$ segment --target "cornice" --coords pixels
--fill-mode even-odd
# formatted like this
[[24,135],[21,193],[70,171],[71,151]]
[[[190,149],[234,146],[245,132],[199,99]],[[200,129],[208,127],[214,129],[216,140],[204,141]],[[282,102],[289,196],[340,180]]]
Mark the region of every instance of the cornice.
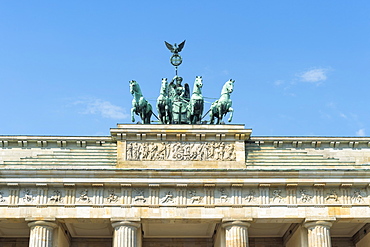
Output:
[[113,139],[119,140],[146,141],[150,140],[155,141],[236,141],[243,141],[248,139],[253,131],[250,129],[245,129],[243,125],[146,125],[124,124],[118,124],[116,128],[112,128],[110,131]]
[[282,171],[270,170],[227,169],[139,169],[111,168],[91,168],[87,169],[75,168],[51,168],[6,168],[0,169],[0,180],[6,178],[29,178],[32,174],[32,179],[43,178],[53,178],[57,179],[70,178],[89,178],[93,179],[106,178],[116,179],[117,178],[158,179],[191,179],[195,180],[200,179],[222,180],[227,179],[239,180],[246,179],[269,179],[273,180],[282,179],[315,179],[316,184],[318,180],[327,181],[339,179],[365,179],[370,182],[370,169],[336,170],[331,169],[309,170],[286,170]]

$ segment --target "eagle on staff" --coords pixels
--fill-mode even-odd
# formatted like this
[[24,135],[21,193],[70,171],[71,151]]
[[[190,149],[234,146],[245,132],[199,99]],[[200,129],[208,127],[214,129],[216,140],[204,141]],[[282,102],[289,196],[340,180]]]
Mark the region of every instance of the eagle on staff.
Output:
[[177,76],[178,72],[177,70],[179,65],[181,65],[182,61],[182,57],[179,54],[179,52],[181,52],[185,44],[185,40],[178,45],[176,43],[173,45],[165,41],[165,44],[166,46],[173,54],[170,59],[170,63],[174,66],[175,66],[175,70]]
[[164,41],[166,46],[172,53],[177,54],[182,51],[183,47],[184,47],[185,43],[186,40],[185,40],[178,45],[176,43],[173,45],[172,45],[169,43],[165,41]]

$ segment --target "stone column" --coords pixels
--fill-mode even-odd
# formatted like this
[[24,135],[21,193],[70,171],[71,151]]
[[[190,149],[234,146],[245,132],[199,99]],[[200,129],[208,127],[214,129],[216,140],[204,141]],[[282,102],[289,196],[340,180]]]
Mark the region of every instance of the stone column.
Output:
[[52,247],[53,245],[53,232],[57,225],[56,223],[49,221],[33,221],[27,224],[30,228],[30,236],[29,247]]
[[323,221],[319,220],[320,221],[310,221],[305,223],[304,225],[308,230],[308,247],[331,247],[330,228],[332,225],[332,223],[327,221]]
[[248,236],[248,228],[250,225],[250,223],[243,221],[229,221],[231,222],[227,222],[222,225],[225,229],[225,237],[226,247],[249,247]]
[[113,247],[134,247],[138,246],[137,231],[140,227],[140,223],[129,221],[121,221],[117,222],[113,222],[112,225],[114,229],[113,242]]

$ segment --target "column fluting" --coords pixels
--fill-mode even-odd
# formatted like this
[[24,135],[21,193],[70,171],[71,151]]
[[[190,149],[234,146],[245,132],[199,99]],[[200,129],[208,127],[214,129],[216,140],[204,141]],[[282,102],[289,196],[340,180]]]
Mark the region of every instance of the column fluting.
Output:
[[303,225],[308,229],[308,247],[331,247],[330,229],[332,225],[332,223],[327,221],[311,221],[313,222],[308,222]]
[[30,236],[29,247],[52,247],[53,245],[53,232],[57,225],[56,223],[48,221],[33,221],[27,224],[30,228]]
[[227,222],[222,225],[225,229],[225,233],[226,247],[249,247],[248,236],[248,228],[250,225],[250,223],[242,221],[230,221],[232,222]]
[[118,222],[113,222],[112,225],[114,229],[113,242],[113,247],[134,247],[138,246],[137,231],[140,227],[140,223],[133,222],[129,221],[120,221]]

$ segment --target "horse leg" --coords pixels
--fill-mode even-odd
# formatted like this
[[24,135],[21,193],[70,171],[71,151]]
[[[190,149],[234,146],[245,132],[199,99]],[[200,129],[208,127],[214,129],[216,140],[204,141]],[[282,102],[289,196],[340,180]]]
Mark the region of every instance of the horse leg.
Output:
[[140,115],[141,118],[143,122],[143,124],[147,124],[147,114],[148,110],[147,106],[144,105],[141,110]]
[[152,109],[151,104],[150,106],[149,102],[146,108],[145,115],[145,124],[149,124],[151,123],[150,120],[151,122]]
[[218,116],[219,116],[217,121],[217,125],[218,123],[219,125],[222,120],[224,116],[224,114],[222,110],[224,110],[222,108],[222,104],[219,104],[218,109]]
[[158,100],[157,99],[156,109],[157,107],[158,117],[161,124],[163,123],[162,110],[161,102]]
[[200,116],[201,115],[197,114],[195,116],[195,122],[194,120],[195,124],[198,124],[200,121]]
[[230,116],[228,120],[228,122],[231,122],[233,117],[233,112],[234,112],[233,108],[230,107],[228,110],[229,113],[230,111]]
[[135,122],[134,111],[135,113],[135,109],[133,106],[131,109],[131,116],[132,122]]
[[168,106],[167,112],[167,116],[168,118],[167,117],[168,124],[172,124],[173,120],[172,109],[172,105],[170,105],[171,106]]
[[211,107],[210,114],[210,124],[214,124],[214,115],[213,110]]
[[199,107],[199,111],[197,117],[198,115],[197,123],[198,121],[200,125],[201,124],[203,112],[203,106],[204,102],[202,100],[201,103]]
[[161,109],[161,113],[157,112],[160,114],[160,118],[159,116],[161,123],[162,124],[167,124],[167,118],[168,120],[167,111],[167,107],[165,103],[164,102],[164,106],[162,105]]
[[159,120],[161,124],[165,124],[166,123],[166,119],[165,108],[164,110],[163,105],[159,105],[161,106],[157,107],[158,110],[158,114]]
[[[194,106],[193,111],[192,120],[192,124],[198,124],[200,120],[200,114],[201,116],[200,109],[198,109],[199,105],[198,103]],[[196,107],[196,111],[195,109]]]
[[[150,122],[150,117],[147,113],[143,113],[143,118],[142,116],[143,122],[143,124],[149,124]],[[149,118],[149,122],[148,120]]]
[[197,122],[197,114],[196,110],[195,110],[197,106],[196,102],[191,105],[190,116],[190,123],[192,124],[196,124]]
[[166,104],[164,108],[164,124],[168,124],[170,123],[169,120],[170,119],[168,105]]

